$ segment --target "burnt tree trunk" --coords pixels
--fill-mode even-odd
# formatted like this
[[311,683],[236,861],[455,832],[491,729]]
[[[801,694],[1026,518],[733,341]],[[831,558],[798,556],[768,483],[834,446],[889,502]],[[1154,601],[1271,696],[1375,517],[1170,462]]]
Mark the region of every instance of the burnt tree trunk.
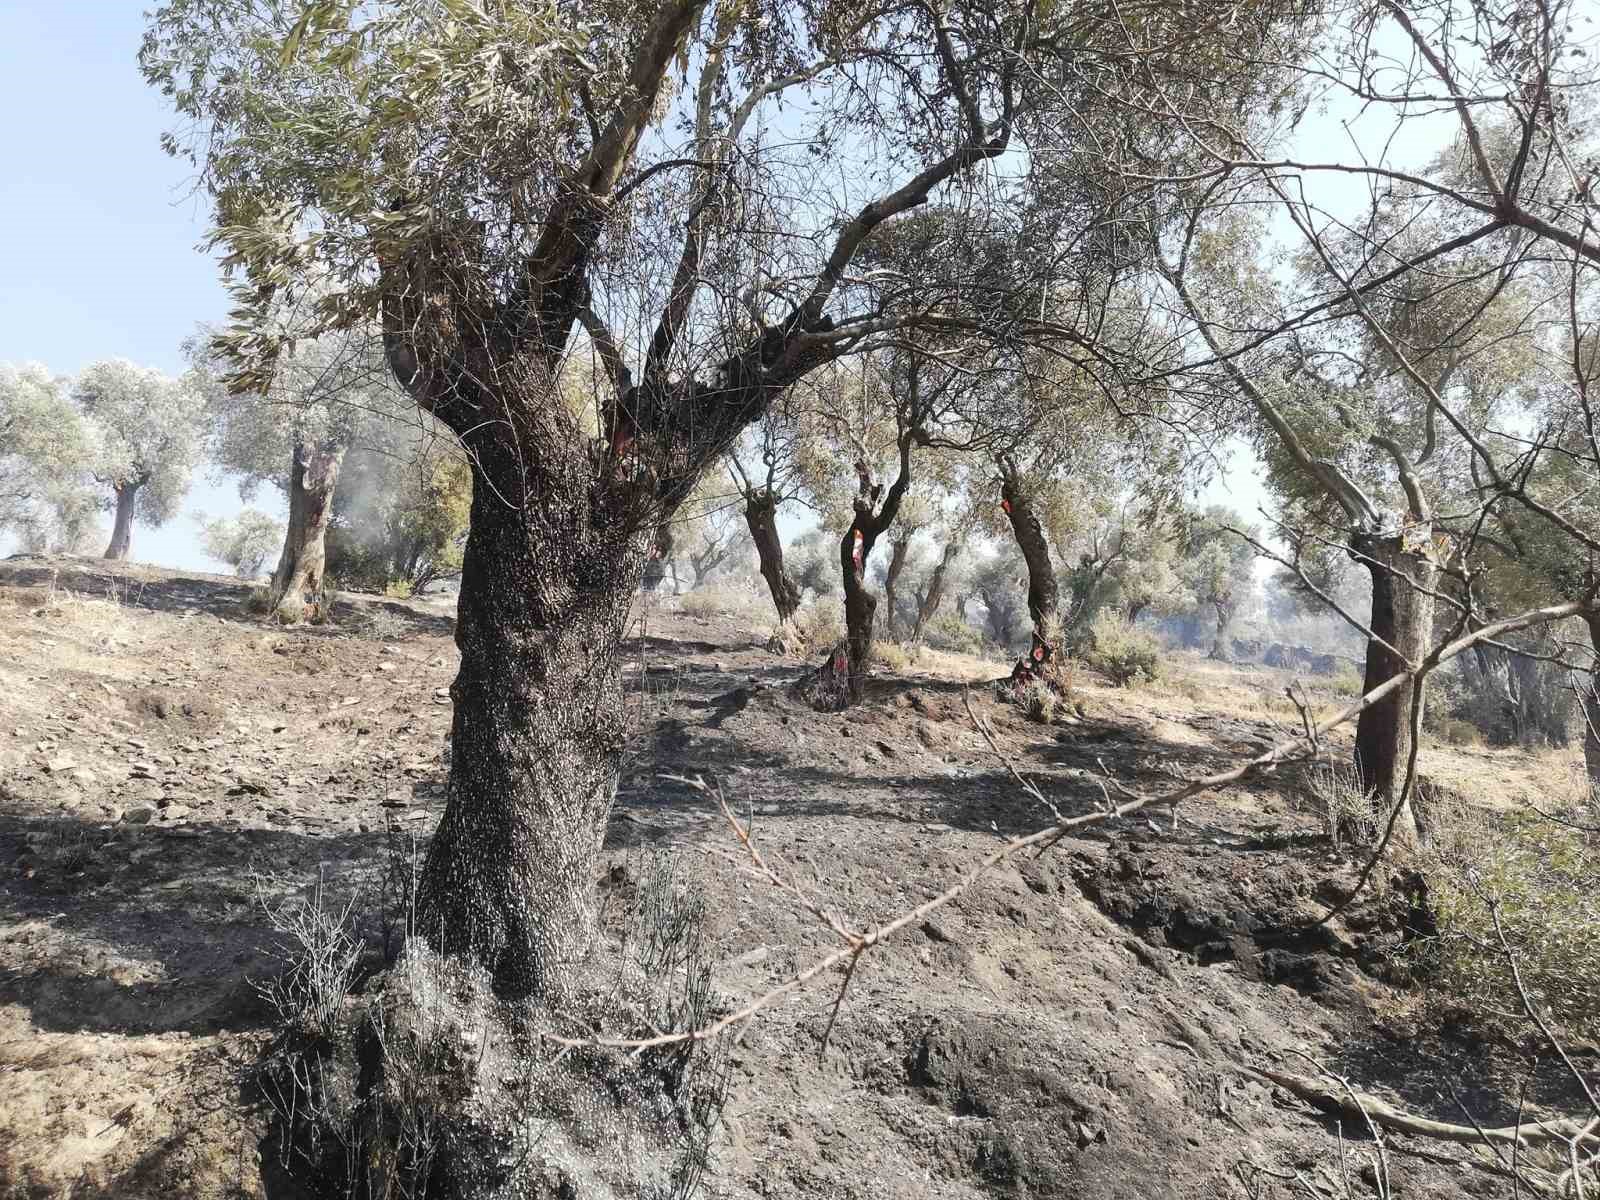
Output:
[[[899,444],[899,474],[885,495],[881,485],[873,485],[868,467],[863,461],[856,464],[859,482],[852,521],[840,540],[840,564],[843,583],[846,635],[842,656],[835,648],[817,674],[837,687],[841,664],[846,677],[844,691],[847,703],[857,703],[863,696],[866,667],[871,653],[877,600],[866,584],[866,565],[875,543],[894,521],[910,480],[911,433],[903,432]],[[874,509],[882,495],[881,508]]]
[[886,633],[891,641],[897,640],[897,606],[896,587],[907,561],[911,535],[902,530],[891,542],[891,557],[887,568],[884,585],[885,598],[887,603],[886,620]]
[[1584,736],[1585,759],[1588,779],[1593,797],[1600,801],[1600,614],[1590,613],[1585,616],[1596,658],[1582,697],[1582,713],[1585,725]]
[[[960,547],[952,542],[946,546],[929,579],[926,591],[920,602],[911,637],[912,643],[920,642],[926,627],[936,614],[943,600],[949,567],[959,552]],[[958,599],[958,608],[964,609],[964,602]]]
[[1127,622],[1131,626],[1137,623],[1139,617],[1149,604],[1148,600],[1129,601],[1127,608]]
[[316,605],[322,592],[326,552],[325,542],[335,490],[346,447],[342,444],[298,442],[294,448],[289,488],[289,512],[284,544],[268,593],[270,609],[280,620],[293,623],[306,615],[307,607]]
[[[461,667],[450,691],[454,704],[447,806],[418,881],[417,931],[444,953],[467,956],[487,966],[503,994],[557,999],[580,983],[597,931],[595,872],[615,791],[625,736],[619,654],[632,595],[640,582],[655,538],[655,529],[606,514],[580,474],[582,463],[545,464],[544,473],[568,477],[542,481],[534,503],[507,505],[509,468],[491,477],[497,487],[475,485],[455,629]],[[489,452],[479,453],[474,475],[490,469]]]
[[104,554],[104,559],[120,561],[128,559],[131,548],[131,537],[136,497],[143,481],[135,481],[115,486],[116,498],[114,524],[111,540]]
[[1053,650],[1059,632],[1059,589],[1052,562],[1048,542],[1040,523],[1013,470],[1006,470],[1002,480],[1002,505],[1027,568],[1028,580],[1028,611],[1033,623],[1033,649]]
[[760,572],[767,584],[778,615],[780,627],[791,627],[800,603],[800,589],[785,571],[783,547],[776,523],[776,498],[770,489],[752,489],[746,493],[745,519],[757,551]]
[[[1372,577],[1372,605],[1370,629],[1389,646],[1369,639],[1363,689],[1370,691],[1415,663],[1420,663],[1430,649],[1434,609],[1433,589],[1438,567],[1425,550],[1412,549],[1410,536],[1363,536],[1354,543]],[[1422,718],[1423,693],[1416,693],[1417,712],[1413,715],[1413,686],[1409,681],[1360,713],[1356,730],[1355,763],[1363,788],[1376,797],[1384,820],[1401,795],[1412,747],[1412,722]],[[1415,843],[1421,835],[1409,795],[1396,821],[1396,836]]]

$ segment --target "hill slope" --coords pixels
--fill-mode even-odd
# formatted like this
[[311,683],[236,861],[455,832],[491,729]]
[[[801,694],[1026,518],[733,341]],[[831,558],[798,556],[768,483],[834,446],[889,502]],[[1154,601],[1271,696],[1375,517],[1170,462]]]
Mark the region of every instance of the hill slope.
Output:
[[[258,1116],[240,1105],[239,1069],[259,1051],[269,1016],[252,983],[275,969],[265,902],[310,885],[372,898],[390,837],[427,836],[440,814],[454,653],[447,610],[350,599],[330,627],[280,631],[243,619],[234,581],[74,561],[12,560],[0,568],[0,1196],[258,1195]],[[927,922],[869,956],[850,983],[826,1056],[817,1055],[839,980],[787,999],[751,1026],[734,1055],[732,1095],[712,1194],[733,1197],[1143,1197],[1345,1195],[1335,1122],[1238,1067],[1312,1071],[1307,1055],[1364,1089],[1439,1120],[1460,1121],[1452,1090],[1487,1124],[1515,1119],[1516,1084],[1497,1075],[1489,1048],[1407,1024],[1384,977],[1407,914],[1403,876],[1328,931],[1306,932],[1322,898],[1350,884],[1352,864],[1326,848],[1289,772],[1191,802],[1176,829],[1137,818],[1087,829],[1045,856],[1001,867]],[[873,679],[867,703],[845,715],[816,714],[785,688],[803,665],[767,654],[756,632],[652,610],[642,612],[627,671],[638,726],[609,841],[613,865],[656,847],[680,846],[715,912],[719,989],[741,1003],[833,948],[828,933],[773,889],[698,851],[735,847],[713,803],[663,774],[715,777],[754,824],[763,849],[861,928],[883,922],[941,890],[1005,836],[1049,823],[990,754],[965,714],[965,686],[1002,668],[960,659]],[[1099,770],[1147,788],[1228,763],[1286,729],[1275,676],[1192,662],[1176,685],[1135,693],[1084,683],[1085,720],[1041,727],[976,687],[969,694],[1010,758],[1066,813],[1100,806]],[[1389,1161],[1397,1197],[1511,1194],[1497,1178],[1450,1162],[1461,1149],[1394,1137]],[[1470,756],[1431,747],[1423,761],[1440,778],[1490,783],[1498,803],[1538,794],[1552,764],[1512,754]],[[1351,1194],[1368,1194],[1364,1131],[1347,1131]]]

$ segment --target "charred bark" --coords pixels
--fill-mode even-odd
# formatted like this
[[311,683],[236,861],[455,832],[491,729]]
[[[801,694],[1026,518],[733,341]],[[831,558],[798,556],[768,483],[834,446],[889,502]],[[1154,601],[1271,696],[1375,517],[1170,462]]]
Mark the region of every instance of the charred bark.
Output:
[[1021,483],[1015,467],[1007,460],[1001,460],[1001,503],[1025,562],[1028,576],[1028,611],[1033,623],[1033,648],[1051,650],[1059,632],[1059,589],[1047,540],[1041,524]]
[[911,536],[908,532],[902,531],[891,542],[891,556],[886,573],[884,587],[886,603],[886,633],[891,641],[897,640],[897,603],[896,590],[899,579],[904,569],[908,555]]
[[[920,642],[926,627],[936,614],[943,601],[948,570],[961,548],[953,541],[945,547],[930,576],[925,593],[920,599],[911,638],[912,643]],[[958,601],[958,610],[964,607],[964,601]]]
[[[1413,531],[1403,535],[1361,536],[1353,544],[1372,577],[1371,631],[1387,645],[1369,638],[1363,690],[1368,692],[1415,663],[1421,663],[1430,649],[1434,609],[1433,589],[1438,567],[1426,551],[1426,538],[1418,540]],[[1401,794],[1413,746],[1412,723],[1422,718],[1423,693],[1408,683],[1361,712],[1356,729],[1355,763],[1363,788],[1376,798],[1385,815],[1404,798],[1404,809],[1396,819],[1397,836],[1415,842],[1421,835],[1409,795]]]
[[113,530],[110,542],[103,556],[106,560],[122,561],[127,559],[131,550],[131,536],[136,498],[143,481],[132,481],[115,487],[115,513]]
[[323,591],[327,532],[335,490],[346,448],[343,444],[298,442],[295,446],[289,486],[289,512],[284,544],[268,593],[269,607],[279,620],[293,623],[318,609]]
[[[854,503],[854,517],[840,540],[840,564],[844,595],[846,637],[843,643],[831,649],[824,663],[810,676],[801,680],[798,688],[820,707],[844,707],[863,698],[866,667],[872,649],[877,598],[866,585],[866,565],[874,545],[895,519],[910,479],[911,433],[903,432],[900,441],[900,467],[896,481],[884,495],[882,485],[874,486],[866,463],[856,463],[860,489]],[[881,495],[881,508],[874,510]]]
[[655,530],[596,512],[580,477],[542,487],[539,503],[507,505],[503,488],[475,487],[455,631],[462,662],[451,690],[454,705],[447,807],[418,882],[417,931],[444,953],[469,956],[490,969],[502,994],[557,999],[580,981],[596,935],[595,869],[614,795],[625,735],[619,653],[631,599],[651,553]]
[[778,615],[780,627],[791,626],[800,604],[800,589],[786,572],[782,542],[776,524],[777,501],[773,492],[766,488],[754,488],[745,493],[745,520],[757,550],[760,573],[767,584]]

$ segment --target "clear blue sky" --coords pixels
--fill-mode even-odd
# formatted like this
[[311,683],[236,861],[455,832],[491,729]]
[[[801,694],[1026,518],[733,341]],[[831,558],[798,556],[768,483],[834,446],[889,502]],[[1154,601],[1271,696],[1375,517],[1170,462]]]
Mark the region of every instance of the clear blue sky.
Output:
[[[0,264],[0,361],[40,361],[57,374],[74,374],[96,358],[123,357],[176,374],[183,366],[181,343],[200,321],[217,321],[228,303],[213,259],[197,248],[206,233],[206,209],[202,199],[189,195],[188,167],[162,153],[158,139],[169,118],[161,97],[139,75],[136,58],[144,25],[144,3],[126,0],[0,0],[0,112],[4,112],[4,170],[0,170],[0,229],[6,230]],[[162,529],[135,528],[134,559],[217,570],[198,550],[193,514],[236,512],[240,501],[232,484],[211,485],[207,468],[197,478],[183,513]],[[255,503],[268,508],[279,500],[272,489],[263,489]]]

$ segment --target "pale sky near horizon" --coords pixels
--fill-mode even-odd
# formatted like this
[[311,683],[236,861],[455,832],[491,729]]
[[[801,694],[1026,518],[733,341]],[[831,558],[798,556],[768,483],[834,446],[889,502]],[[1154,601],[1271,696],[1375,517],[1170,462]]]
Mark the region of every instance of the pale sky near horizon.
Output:
[[[123,357],[176,374],[184,367],[180,344],[200,322],[221,320],[228,306],[213,258],[198,248],[206,233],[207,206],[190,192],[188,166],[163,154],[158,140],[170,117],[164,101],[139,75],[136,58],[144,25],[143,4],[117,0],[64,0],[55,4],[0,0],[0,109],[9,115],[3,143],[7,168],[0,176],[0,227],[9,231],[0,276],[0,361],[41,362],[56,374],[71,375],[98,358]],[[195,514],[230,515],[241,506],[233,483],[213,481],[209,466],[198,472],[182,513],[162,528],[135,527],[133,558],[172,567],[220,569],[199,550]],[[1227,504],[1251,520],[1265,500],[1258,463],[1247,447],[1234,444],[1222,473],[1201,495],[1202,502]],[[283,503],[276,490],[266,486],[251,503],[282,517]],[[1306,125],[1339,130],[1332,118],[1311,118]]]
[[[221,320],[229,307],[214,261],[197,248],[206,233],[204,198],[189,196],[188,166],[163,154],[158,140],[170,116],[160,95],[144,83],[135,61],[144,27],[144,4],[125,0],[58,0],[57,4],[0,0],[0,110],[8,115],[2,140],[6,169],[0,173],[0,227],[7,231],[0,269],[0,361],[42,363],[57,375],[72,375],[99,358],[122,357],[175,374],[184,368],[181,345],[199,322]],[[135,526],[133,558],[166,566],[225,570],[199,550],[194,514],[229,515],[241,507],[235,484],[210,482],[209,466],[198,473],[182,513],[162,528]],[[252,504],[281,516],[282,501],[274,489],[263,488]]]

